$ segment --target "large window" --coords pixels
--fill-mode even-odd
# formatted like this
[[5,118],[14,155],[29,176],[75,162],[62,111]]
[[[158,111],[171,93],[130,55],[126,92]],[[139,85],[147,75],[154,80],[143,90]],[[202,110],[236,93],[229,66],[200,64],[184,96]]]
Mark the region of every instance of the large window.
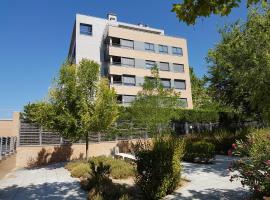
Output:
[[152,43],[145,43],[145,50],[148,51],[153,51],[154,52],[155,51],[154,46],[154,44]]
[[184,71],[184,65],[182,64],[175,64],[174,62],[173,67],[173,71],[175,72],[179,72],[183,73]]
[[127,95],[123,95],[122,98],[123,103],[130,103],[134,101],[136,97],[137,96]]
[[174,85],[175,89],[179,89],[184,90],[186,89],[186,84],[185,80],[174,80]]
[[86,35],[90,35],[91,37],[92,33],[92,25],[80,23],[80,34]]
[[145,67],[148,69],[152,69],[155,65],[156,64],[155,61],[146,60],[145,63]]
[[161,71],[169,71],[169,63],[161,62],[160,61],[159,68]]
[[120,41],[121,45],[121,47],[128,48],[129,48],[133,49],[134,47],[134,41],[130,40],[121,39]]
[[131,86],[135,86],[136,85],[135,80],[135,76],[133,76],[123,75],[123,84],[126,85]]
[[177,55],[178,55],[182,56],[183,54],[182,48],[176,47],[172,47],[172,54]]
[[168,54],[168,46],[163,45],[159,45],[159,52],[162,53]]
[[133,66],[134,68],[135,64],[135,59],[131,58],[126,58],[122,57],[121,60],[121,65],[129,66]]
[[171,84],[170,79],[161,79],[161,82],[164,88],[171,88]]

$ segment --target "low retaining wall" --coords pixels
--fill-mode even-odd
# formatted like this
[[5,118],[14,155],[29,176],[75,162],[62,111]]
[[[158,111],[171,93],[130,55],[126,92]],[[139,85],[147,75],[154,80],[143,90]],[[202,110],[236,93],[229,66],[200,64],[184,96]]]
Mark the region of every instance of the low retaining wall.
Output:
[[[26,167],[37,166],[50,163],[58,162],[75,159],[81,158],[85,157],[85,144],[74,144],[72,145],[61,145],[63,146],[57,145],[35,146],[18,146],[16,156],[16,168],[21,168]],[[112,141],[110,142],[90,143],[89,146],[89,152],[88,150],[89,157],[94,156],[106,155],[107,157],[113,153],[113,149],[120,141]],[[135,142],[139,140],[129,140]]]

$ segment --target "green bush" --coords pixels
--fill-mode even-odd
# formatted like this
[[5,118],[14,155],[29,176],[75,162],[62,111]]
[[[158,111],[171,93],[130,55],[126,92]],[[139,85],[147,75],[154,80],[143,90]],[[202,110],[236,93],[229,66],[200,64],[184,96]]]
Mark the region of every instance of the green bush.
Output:
[[105,164],[105,165],[109,165],[111,170],[110,175],[112,178],[117,179],[124,179],[126,178],[135,176],[135,169],[133,165],[123,160],[115,159],[113,157],[99,156],[98,157],[94,157],[89,159],[90,162],[98,163],[101,162]]
[[159,199],[172,192],[176,189],[179,184],[181,177],[181,166],[180,159],[182,158],[184,149],[184,143],[181,139],[173,137],[162,137],[154,139],[153,144],[153,148],[150,150],[144,150],[137,153],[137,174],[136,181],[138,185],[141,189],[144,195],[144,199],[154,200]]
[[90,171],[90,167],[88,163],[80,162],[82,163],[80,163],[75,166],[74,166],[70,172],[71,172],[71,176],[73,177],[77,177],[78,178],[83,177],[88,175]]
[[186,141],[186,145],[184,157],[183,159],[186,161],[195,162],[208,162],[215,157],[215,147],[214,145],[210,143],[205,141],[201,141],[193,142],[189,140],[190,141]]
[[250,133],[246,142],[238,141],[236,147],[234,154],[242,157],[240,158],[242,159],[236,160],[232,163],[231,171],[236,171],[236,174],[232,175],[231,180],[237,179],[241,179],[241,183],[245,186],[249,186],[254,194],[256,199],[263,199],[264,196],[270,197],[270,130],[269,129],[265,130],[259,130]]

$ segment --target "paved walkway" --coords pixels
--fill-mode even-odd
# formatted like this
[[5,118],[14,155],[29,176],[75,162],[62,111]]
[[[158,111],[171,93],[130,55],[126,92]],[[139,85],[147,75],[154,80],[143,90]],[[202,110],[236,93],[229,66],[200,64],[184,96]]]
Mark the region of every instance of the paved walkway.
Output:
[[215,164],[201,164],[187,163],[183,163],[184,167],[184,171],[183,176],[191,181],[181,188],[176,191],[173,195],[170,195],[165,198],[167,200],[225,200],[236,200],[247,199],[248,193],[248,189],[246,188],[244,189],[239,181],[235,182],[229,182],[230,176],[228,169],[229,164],[232,160],[232,158],[225,156],[216,156]]
[[28,170],[24,169],[15,171],[13,172],[3,179],[0,180],[0,199],[3,200],[44,200],[42,199],[59,200],[65,199],[69,200],[80,199],[86,200],[86,194],[80,187],[78,180],[74,178],[70,177],[69,172],[63,168],[63,164],[56,164],[44,168]]
[[[81,190],[77,179],[70,177],[69,172],[63,168],[63,164],[56,164],[44,168],[28,170],[24,169],[15,171],[13,172],[3,179],[0,179],[0,200],[24,200],[43,199],[58,200],[67,199],[69,200],[86,199],[86,193],[82,190]],[[247,199],[248,191],[242,188],[240,182],[229,182],[230,177],[228,167],[232,159],[224,156],[217,156],[214,164],[204,165],[206,164],[200,164],[184,163],[184,176],[191,181],[191,182],[179,189],[172,195],[168,196],[164,199],[169,200],[222,200]]]

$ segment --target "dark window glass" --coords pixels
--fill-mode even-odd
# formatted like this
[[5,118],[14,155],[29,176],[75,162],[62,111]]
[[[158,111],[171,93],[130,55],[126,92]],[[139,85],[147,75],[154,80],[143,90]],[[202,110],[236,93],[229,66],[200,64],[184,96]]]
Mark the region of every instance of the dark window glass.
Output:
[[154,46],[154,44],[150,43],[145,43],[145,50],[150,51],[155,51]]
[[186,84],[185,80],[175,80],[174,83],[174,87],[177,89],[185,90],[186,88]]
[[86,24],[81,23],[80,26],[80,34],[88,35],[92,35],[92,25]]
[[184,65],[182,64],[175,64],[174,62],[173,67],[174,72],[184,72]]
[[182,57],[183,53],[182,48],[176,47],[172,47],[172,53],[175,55],[181,55]]
[[167,55],[168,51],[168,46],[163,45],[159,45],[159,52],[162,53],[166,53]]

